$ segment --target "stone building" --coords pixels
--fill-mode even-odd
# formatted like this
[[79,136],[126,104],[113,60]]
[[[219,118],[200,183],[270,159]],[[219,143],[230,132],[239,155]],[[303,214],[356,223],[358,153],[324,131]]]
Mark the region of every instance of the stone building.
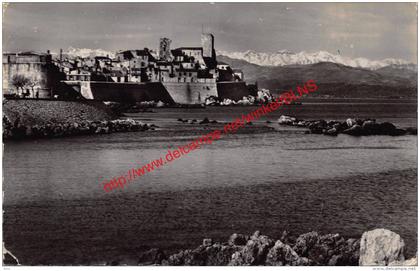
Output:
[[242,70],[240,69],[233,69],[233,74],[235,82],[236,81],[244,81],[244,74]]
[[77,70],[73,70],[67,73],[66,74],[66,80],[69,81],[90,81],[91,79],[91,73],[85,70],[79,69],[75,69]]
[[155,73],[156,65],[156,61],[155,57],[151,53],[151,52],[147,47],[142,50],[131,50],[121,51],[117,53],[115,61],[119,61],[121,67],[127,68],[128,78],[128,82],[149,82],[158,77]]
[[[21,53],[3,53],[3,94],[8,95],[17,95],[21,97],[30,97],[51,98],[54,89],[57,85],[59,81],[63,79],[64,74],[60,74],[58,67],[52,63],[52,58],[50,53],[23,52]],[[20,85],[16,83],[20,81]]]

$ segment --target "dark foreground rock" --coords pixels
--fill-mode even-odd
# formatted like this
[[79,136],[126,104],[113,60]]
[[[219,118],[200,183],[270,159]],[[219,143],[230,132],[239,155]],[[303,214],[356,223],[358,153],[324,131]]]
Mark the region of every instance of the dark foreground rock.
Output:
[[158,264],[162,262],[162,261],[166,259],[166,256],[163,251],[157,248],[153,248],[155,249],[151,249],[143,253],[139,256],[139,264],[144,265],[149,265]]
[[158,249],[149,250],[141,255],[139,261],[140,265],[152,264],[156,265],[197,266],[250,266],[258,265],[281,266],[345,266],[368,265],[417,265],[417,257],[408,260],[404,259],[404,242],[398,234],[385,229],[378,229],[371,231],[365,232],[360,240],[352,238],[346,239],[338,234],[329,234],[323,235],[316,232],[305,233],[296,238],[289,237],[286,230],[278,241],[261,234],[259,230],[250,236],[235,233],[231,235],[226,243],[214,242],[210,239],[204,239],[202,244],[196,248],[184,250],[166,257],[164,253]]
[[314,120],[310,121],[300,120],[294,117],[286,116],[282,115],[277,122],[281,125],[284,125],[301,127],[305,127],[309,129],[310,133],[315,134],[322,134],[332,136],[336,136],[341,133],[356,136],[384,135],[393,136],[399,136],[408,134],[413,135],[417,135],[417,129],[412,127],[405,129],[399,129],[393,124],[388,122],[378,123],[373,119],[367,119],[363,120],[359,119],[352,119],[350,118],[343,122],[337,121]]
[[211,244],[207,242],[204,244],[193,250],[185,250],[173,255],[169,256],[168,260],[165,260],[160,263],[163,265],[183,265],[214,266],[221,266],[228,265],[230,261],[233,254],[240,249],[240,246],[222,244],[218,243]]
[[298,254],[310,259],[312,265],[330,265],[334,266],[339,265],[358,265],[360,241],[355,239],[350,239],[346,240],[338,234],[334,234],[320,235],[316,232],[309,232],[298,237],[293,248]]

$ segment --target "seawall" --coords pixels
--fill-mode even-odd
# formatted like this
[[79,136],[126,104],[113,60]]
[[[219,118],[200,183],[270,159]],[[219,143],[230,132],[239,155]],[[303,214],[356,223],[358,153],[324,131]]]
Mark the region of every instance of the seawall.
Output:
[[90,83],[86,82],[78,82],[66,81],[65,83],[72,86],[77,92],[81,93],[84,98],[89,99],[93,99],[99,101],[110,101],[126,103],[130,103],[144,101],[160,101],[171,104],[175,102],[174,101],[165,88],[160,82],[142,83],[123,83],[107,82],[91,81]]
[[91,81],[93,82],[65,81],[64,83],[73,88],[76,92],[81,93],[84,98],[88,99],[92,99],[100,101],[110,101],[126,103],[130,103],[146,101],[161,101],[167,104],[199,104],[204,103],[206,98],[212,96],[220,97],[222,100],[228,98],[236,101],[241,99],[245,96],[251,95],[255,96],[256,94],[249,90],[245,82],[178,82],[160,82],[138,83],[122,83]]
[[212,96],[217,96],[217,86],[215,82],[201,83],[189,82],[185,83],[181,82],[164,82],[163,84],[169,94],[177,104],[197,104],[204,103],[205,98]]

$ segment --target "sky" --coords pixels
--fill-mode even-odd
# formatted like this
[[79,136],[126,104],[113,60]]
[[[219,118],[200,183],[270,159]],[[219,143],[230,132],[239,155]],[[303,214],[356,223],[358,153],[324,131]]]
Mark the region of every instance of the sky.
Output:
[[321,50],[336,54],[337,52],[348,57],[364,57],[375,60],[390,58],[398,58],[417,63],[417,3],[219,3],[214,3],[12,3],[3,5],[3,51],[20,51],[29,50],[40,51],[65,49],[69,47],[111,50],[151,48],[157,50],[160,36],[172,39],[172,48],[184,46],[200,46],[200,35],[203,30],[214,34],[216,50],[231,51],[240,51],[275,52],[281,50],[315,52]]

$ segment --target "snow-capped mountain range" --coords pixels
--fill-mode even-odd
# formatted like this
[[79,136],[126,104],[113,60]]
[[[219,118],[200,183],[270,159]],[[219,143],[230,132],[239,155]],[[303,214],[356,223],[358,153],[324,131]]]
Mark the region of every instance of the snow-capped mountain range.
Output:
[[[243,52],[237,52],[217,51],[217,55],[222,55],[230,58],[244,60],[250,63],[262,66],[270,66],[301,65],[313,64],[321,62],[329,62],[336,63],[352,67],[374,70],[392,65],[395,68],[402,67],[417,71],[417,66],[405,60],[389,58],[382,60],[372,60],[365,58],[352,58],[336,54],[332,54],[326,51],[322,51],[311,53],[303,51],[298,53],[290,52],[292,51],[282,50],[275,53],[256,52],[251,50]],[[81,57],[96,56],[108,56],[112,58],[115,56],[115,52],[101,49],[78,48],[70,47],[64,52],[68,55]]]
[[70,47],[68,49],[63,52],[66,54],[72,56],[76,56],[83,57],[83,58],[91,56],[91,57],[98,56],[108,56],[111,58],[115,57],[115,52],[114,52],[101,49],[78,48]]
[[262,66],[281,66],[298,64],[300,65],[313,64],[321,62],[331,62],[357,68],[363,68],[373,70],[392,65],[403,66],[409,66],[414,64],[404,60],[389,58],[382,60],[372,60],[365,58],[352,58],[331,53],[324,51],[309,53],[304,51],[297,53],[285,50],[283,50],[273,53],[256,52],[251,50],[243,52],[235,52],[217,51],[217,55],[223,55],[228,57],[247,61],[247,62]]

